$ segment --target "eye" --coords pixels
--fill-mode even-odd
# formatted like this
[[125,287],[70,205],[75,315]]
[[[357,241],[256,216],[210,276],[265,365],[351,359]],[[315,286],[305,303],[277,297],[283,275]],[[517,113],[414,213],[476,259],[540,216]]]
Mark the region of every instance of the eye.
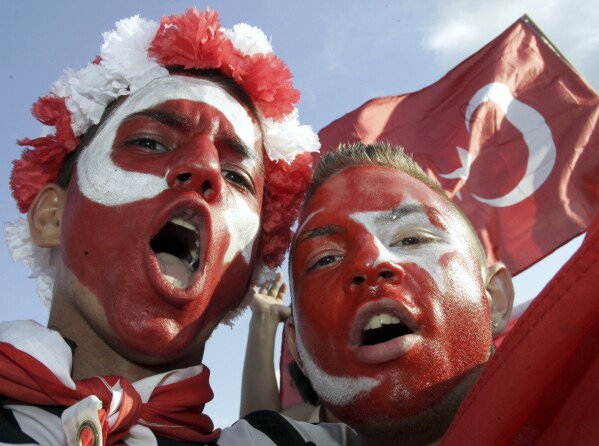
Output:
[[236,186],[249,191],[253,193],[254,191],[250,180],[246,175],[236,171],[232,170],[223,170],[222,173],[223,178],[228,182]]
[[409,236],[411,237],[406,237],[400,240],[401,245],[403,246],[407,246],[416,245],[420,243],[421,243],[421,239],[417,237],[413,236]]
[[127,145],[133,145],[139,147],[142,151],[150,153],[162,153],[167,152],[171,150],[163,144],[151,138],[138,138],[126,142]]
[[320,258],[315,262],[311,265],[309,267],[307,271],[311,271],[322,268],[334,263],[338,262],[341,258],[341,256],[337,255],[327,255],[325,256]]
[[391,243],[390,246],[399,248],[408,249],[413,249],[441,240],[437,236],[429,233],[420,231],[409,235],[403,234],[398,234]]

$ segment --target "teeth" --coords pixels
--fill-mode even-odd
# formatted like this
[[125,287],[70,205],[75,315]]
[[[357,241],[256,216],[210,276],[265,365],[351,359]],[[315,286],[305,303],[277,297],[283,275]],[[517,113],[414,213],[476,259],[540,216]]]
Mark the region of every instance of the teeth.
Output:
[[384,313],[380,315],[379,315],[381,323],[382,324],[386,325],[391,324],[391,320],[392,316],[388,314]]
[[184,288],[183,283],[178,279],[174,277],[164,274],[164,277],[166,281],[170,283],[177,288]]
[[198,234],[198,232],[195,226],[182,218],[173,218],[170,222],[177,225],[181,226],[185,228],[193,231]]
[[400,323],[400,319],[396,317],[386,313],[381,314],[373,315],[365,325],[363,330],[374,329],[380,328],[383,325],[398,324]]

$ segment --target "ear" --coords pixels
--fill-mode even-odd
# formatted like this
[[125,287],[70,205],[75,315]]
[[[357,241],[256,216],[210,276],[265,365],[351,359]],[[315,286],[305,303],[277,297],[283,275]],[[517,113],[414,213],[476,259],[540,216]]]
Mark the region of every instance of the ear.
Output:
[[514,295],[514,289],[511,275],[503,263],[499,262],[486,268],[486,292],[490,307],[492,323],[492,335],[496,336],[502,333],[505,329],[510,319],[513,305]]
[[298,353],[296,341],[296,329],[294,320],[292,315],[286,320],[285,329],[285,341],[288,349],[291,355],[302,371],[302,373],[304,369],[302,361]]
[[28,212],[28,220],[32,239],[37,246],[47,248],[57,247],[60,243],[60,233],[63,210],[66,199],[66,191],[56,184],[46,184],[37,195],[31,205]]

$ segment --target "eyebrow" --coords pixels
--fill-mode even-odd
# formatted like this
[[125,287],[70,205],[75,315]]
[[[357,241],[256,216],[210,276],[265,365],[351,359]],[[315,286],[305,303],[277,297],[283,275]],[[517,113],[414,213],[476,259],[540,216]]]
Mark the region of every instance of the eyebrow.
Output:
[[[193,122],[185,116],[177,113],[154,110],[142,110],[137,112],[132,113],[124,118],[123,122],[140,117],[145,117],[161,123],[167,126],[179,129],[191,131],[194,126]],[[225,133],[217,136],[217,140],[224,143],[237,153],[261,166],[262,163],[254,150],[246,145],[237,134],[230,132]]]
[[407,204],[393,209],[383,214],[382,218],[388,220],[398,220],[413,214],[423,214],[427,215],[429,210],[435,211],[421,204]]
[[445,231],[448,228],[444,222],[445,220],[440,212],[436,208],[420,204],[407,204],[391,210],[381,216],[381,219],[391,221],[397,221],[410,215],[421,214],[425,216],[431,224],[438,226]]
[[297,241],[305,239],[312,239],[336,234],[345,232],[345,228],[337,225],[323,225],[303,232],[297,237]]

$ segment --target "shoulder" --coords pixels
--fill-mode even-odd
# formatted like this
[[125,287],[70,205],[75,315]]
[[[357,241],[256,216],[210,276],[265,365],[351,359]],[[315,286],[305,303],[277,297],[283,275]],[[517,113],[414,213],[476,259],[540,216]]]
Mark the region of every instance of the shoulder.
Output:
[[237,422],[232,426],[223,430],[217,444],[221,446],[253,445],[276,446],[280,445],[291,446],[317,445],[322,446],[335,446],[340,445],[355,446],[359,444],[355,432],[346,425],[334,423],[313,424],[291,420],[291,419],[272,411],[258,411],[250,414]]

